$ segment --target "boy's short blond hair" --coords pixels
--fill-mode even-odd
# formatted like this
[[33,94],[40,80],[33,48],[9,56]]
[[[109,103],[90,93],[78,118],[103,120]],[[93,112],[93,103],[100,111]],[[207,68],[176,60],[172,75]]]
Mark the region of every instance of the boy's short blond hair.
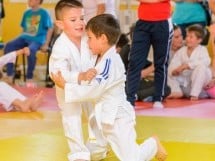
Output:
[[62,10],[68,8],[83,8],[83,7],[82,3],[77,0],[59,0],[55,7],[55,14],[56,20],[60,20],[61,18]]
[[194,32],[197,38],[202,39],[203,40],[205,36],[205,32],[204,28],[200,25],[198,24],[194,24],[196,25],[192,25],[186,28],[186,32]]

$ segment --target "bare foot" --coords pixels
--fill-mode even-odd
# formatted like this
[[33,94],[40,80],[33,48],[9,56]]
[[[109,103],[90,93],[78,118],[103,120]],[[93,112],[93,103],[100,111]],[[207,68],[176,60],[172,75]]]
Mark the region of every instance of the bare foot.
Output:
[[165,149],[161,143],[158,137],[157,136],[153,136],[153,137],[156,141],[157,145],[157,152],[155,156],[155,158],[159,161],[164,161],[167,157],[167,153]]
[[45,92],[41,91],[40,92],[34,95],[33,97],[33,101],[31,102],[30,107],[31,111],[36,111],[39,107],[43,101],[44,93]]
[[198,97],[194,96],[190,96],[190,100],[193,101],[197,101],[198,99]]
[[31,112],[30,107],[30,105],[33,100],[33,98],[27,98],[27,99],[23,101],[18,99],[15,99],[12,103],[12,104],[15,108],[16,111],[25,112]]

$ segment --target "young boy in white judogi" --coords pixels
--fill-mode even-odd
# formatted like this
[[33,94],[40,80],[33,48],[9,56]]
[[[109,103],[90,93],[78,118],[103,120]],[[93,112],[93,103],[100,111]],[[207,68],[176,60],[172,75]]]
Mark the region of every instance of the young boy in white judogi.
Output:
[[170,98],[179,98],[184,96],[186,97],[190,97],[191,100],[198,100],[198,98],[204,98],[208,96],[204,90],[204,86],[208,83],[212,76],[209,66],[210,64],[210,58],[208,53],[207,48],[201,45],[200,44],[203,39],[204,35],[204,31],[202,27],[198,25],[194,25],[187,28],[187,32],[185,40],[186,41],[186,45],[177,51],[174,56],[169,66],[169,70],[168,83],[171,88],[171,93],[169,97]]
[[[0,107],[4,108],[7,111],[18,110],[16,111],[27,112],[36,111],[40,104],[41,104],[43,96],[43,91],[41,91],[33,96],[33,97],[28,98],[14,88],[2,81],[0,81]],[[30,53],[28,48],[24,48],[7,54],[0,57],[0,68],[2,68],[5,64],[10,63],[14,63],[16,59],[17,56],[23,54],[29,55],[29,53]]]
[[[160,143],[157,137],[151,137],[139,146],[136,142],[136,132],[134,127],[135,123],[135,112],[132,105],[126,100],[125,90],[125,70],[121,59],[115,48],[115,44],[118,39],[120,32],[118,21],[113,16],[108,14],[103,15],[100,15],[93,18],[89,21],[86,28],[89,40],[88,41],[89,46],[93,53],[98,56],[95,68],[98,74],[91,80],[89,80],[89,84],[79,85],[81,84],[67,83],[61,76],[61,72],[52,76],[56,84],[60,87],[65,89],[65,98],[66,102],[77,102],[91,100],[96,102],[95,108],[96,114],[96,120],[98,123],[100,129],[120,161],[150,161],[155,155],[158,160],[165,160],[166,156],[166,152]],[[76,94],[71,94],[75,91]]]
[[[83,12],[83,5],[78,1],[62,0],[57,3],[55,8],[56,18],[56,25],[62,32],[55,42],[52,51],[49,62],[49,70],[50,74],[57,71],[61,71],[64,78],[67,82],[73,83],[77,83],[80,78],[84,75],[83,71],[94,65],[96,58],[91,56],[87,43],[87,39],[83,37],[85,29],[84,17]],[[69,161],[74,161],[78,160],[88,161],[96,158],[97,160],[102,159],[106,156],[106,141],[102,141],[102,136],[96,125],[94,114],[94,109],[91,102],[82,102],[84,103],[76,102],[71,102],[69,103],[65,102],[64,90],[56,86],[56,93],[58,104],[61,110],[62,115],[62,119],[65,135],[68,140],[68,144],[70,149],[70,153],[68,155]],[[88,112],[89,121],[96,138],[96,142],[98,146],[99,150],[97,149],[95,153],[91,152],[92,149],[88,149],[84,142],[82,131],[82,107],[87,108]],[[74,95],[77,93],[73,90],[72,94]]]

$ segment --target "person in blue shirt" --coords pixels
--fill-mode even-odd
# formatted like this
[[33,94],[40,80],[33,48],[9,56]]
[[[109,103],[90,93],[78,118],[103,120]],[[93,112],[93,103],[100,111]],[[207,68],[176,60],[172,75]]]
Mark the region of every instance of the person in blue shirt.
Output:
[[[41,51],[46,51],[48,48],[51,37],[53,30],[53,26],[51,18],[48,12],[44,9],[40,7],[43,1],[44,0],[28,0],[28,3],[29,9],[24,12],[21,22],[21,26],[23,30],[23,31],[18,37],[11,41],[7,43],[4,49],[4,53],[6,54],[12,51],[20,49],[24,47],[28,47],[30,50],[30,54],[27,59],[28,63],[27,73],[26,77],[28,81],[29,80],[33,79],[33,72],[35,68],[36,62],[36,54],[39,49],[43,50]],[[7,63],[7,76],[12,79],[14,75],[13,63],[9,63],[8,65]]]
[[186,35],[186,28],[191,25],[196,24],[198,24],[204,27],[207,25],[207,16],[204,7],[203,7],[200,2],[203,0],[173,0],[175,3],[175,8],[173,13],[172,18],[173,23],[177,25],[181,28],[183,37],[184,39]]

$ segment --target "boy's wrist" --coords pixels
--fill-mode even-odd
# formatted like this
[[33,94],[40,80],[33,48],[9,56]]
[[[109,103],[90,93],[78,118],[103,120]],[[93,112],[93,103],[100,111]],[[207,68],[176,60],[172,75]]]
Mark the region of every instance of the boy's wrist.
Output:
[[78,81],[79,85],[80,84],[82,80],[83,82],[84,78],[84,73],[82,71],[80,74],[79,72]]

